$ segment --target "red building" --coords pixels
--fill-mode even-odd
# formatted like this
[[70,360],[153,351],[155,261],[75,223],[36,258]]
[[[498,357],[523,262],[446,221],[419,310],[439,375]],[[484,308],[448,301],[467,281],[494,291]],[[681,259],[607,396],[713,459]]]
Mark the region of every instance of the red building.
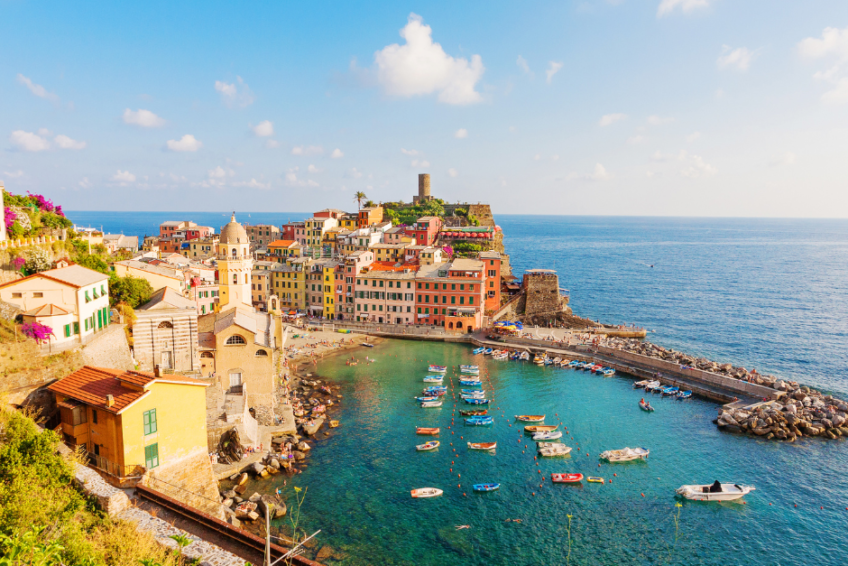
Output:
[[429,246],[433,244],[442,225],[441,219],[437,217],[428,216],[419,218],[416,223],[406,229],[406,235],[415,236],[417,245]]
[[483,261],[461,258],[452,262],[422,266],[419,270],[415,280],[416,300],[416,316],[418,324],[428,324],[442,326],[449,330],[460,332],[471,332],[482,327],[483,319],[483,311],[485,304],[485,273]]
[[331,218],[338,219],[343,216],[347,215],[344,211],[336,209],[324,209],[314,213],[313,216],[315,218]]
[[479,260],[483,262],[485,271],[485,312],[495,311],[501,307],[501,266],[502,258],[500,253],[496,251],[481,252],[478,256]]

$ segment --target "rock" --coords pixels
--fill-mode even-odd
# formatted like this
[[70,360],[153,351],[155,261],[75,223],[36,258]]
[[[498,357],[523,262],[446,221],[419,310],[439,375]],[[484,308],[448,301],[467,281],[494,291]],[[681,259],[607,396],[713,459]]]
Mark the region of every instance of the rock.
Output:
[[837,437],[834,433],[829,430],[825,431],[828,438],[832,440],[835,440]]
[[243,495],[246,490],[246,485],[239,485],[234,488],[234,490],[235,492],[241,495],[242,493]]
[[761,428],[755,428],[751,431],[756,435],[759,436],[763,436],[771,432],[771,427],[765,427]]
[[254,492],[247,500],[253,503],[254,503],[258,502],[261,498],[261,496],[258,492]]
[[784,391],[788,388],[786,384],[783,380],[779,380],[774,383],[773,387],[777,390]]
[[233,499],[229,498],[222,500],[222,505],[225,507],[231,507],[233,503]]
[[248,474],[246,473],[241,473],[241,475],[239,476],[237,484],[241,486],[245,484],[249,478]]
[[797,400],[802,400],[806,397],[806,393],[801,389],[798,389],[800,390],[796,390],[793,394],[793,397]]
[[787,405],[785,408],[786,412],[790,414],[795,415],[797,412],[797,407],[793,404],[791,405]]
[[297,449],[302,452],[307,452],[312,449],[311,448],[304,440],[297,445]]
[[255,511],[248,513],[248,514],[247,518],[252,521],[258,520],[257,519],[261,516],[256,512]]
[[279,469],[275,468],[269,466],[269,467],[266,468],[265,472],[262,473],[265,475],[269,475],[267,474],[274,475],[280,473]]
[[728,426],[726,425],[734,426],[738,426],[739,423],[731,416],[726,413],[719,418],[718,422],[719,426]]
[[264,471],[265,467],[264,465],[258,462],[254,462],[256,463],[251,464],[249,468],[254,474],[258,475],[262,473]]
[[741,427],[735,426],[729,425],[722,428],[725,432],[737,433],[741,433],[742,431]]
[[775,437],[774,433],[770,433],[766,436],[766,440],[770,440],[774,438]]
[[256,503],[247,501],[245,501],[237,505],[235,509],[235,513],[237,518],[242,519],[248,519],[250,513],[254,513],[257,507]]
[[268,478],[270,474],[269,473],[267,468],[266,468],[260,473],[259,477],[264,478],[262,479]]
[[270,467],[279,470],[280,466],[280,463],[278,459],[274,458],[272,458],[269,463]]
[[278,502],[275,506],[274,511],[274,518],[280,518],[286,515],[287,509],[286,504],[282,502]]
[[297,451],[293,451],[292,453],[294,456],[296,461],[300,461],[305,460],[306,456],[303,452]]
[[234,481],[238,480],[239,476],[239,473],[236,473],[229,477],[229,480]]
[[227,490],[223,492],[223,496],[226,498],[231,498],[229,499],[235,498],[237,494],[236,493],[235,491],[231,489],[232,490]]
[[805,435],[812,436],[817,436],[820,432],[820,430],[815,427],[811,426],[806,426],[802,428],[802,430]]
[[335,550],[328,545],[324,545],[318,552],[316,556],[316,560],[320,562],[326,561],[328,559],[336,559],[337,554]]
[[269,516],[273,518],[275,515],[275,508],[277,504],[275,498],[269,495],[263,495],[258,502],[258,509],[262,512],[263,516],[267,508]]
[[235,504],[243,503],[244,499],[238,496],[237,495],[235,498],[233,498]]
[[833,422],[830,419],[824,418],[821,422],[826,429],[832,429],[834,426]]

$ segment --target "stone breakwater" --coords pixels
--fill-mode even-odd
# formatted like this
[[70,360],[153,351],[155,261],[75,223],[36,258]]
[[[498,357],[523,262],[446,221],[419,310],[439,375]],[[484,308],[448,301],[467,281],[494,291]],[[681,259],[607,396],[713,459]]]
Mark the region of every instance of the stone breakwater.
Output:
[[722,407],[718,418],[715,422],[720,429],[728,432],[747,433],[761,437],[791,442],[806,436],[834,439],[848,435],[848,402],[792,381],[781,379],[727,363],[722,364],[703,358],[698,358],[645,341],[611,338],[603,342],[605,346],[670,362],[770,388],[774,390],[763,402],[743,408],[734,403]]

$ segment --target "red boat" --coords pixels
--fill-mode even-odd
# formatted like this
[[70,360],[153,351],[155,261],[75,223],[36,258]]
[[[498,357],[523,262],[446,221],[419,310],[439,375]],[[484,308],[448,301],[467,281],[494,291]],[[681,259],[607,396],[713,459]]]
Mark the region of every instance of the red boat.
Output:
[[438,435],[440,431],[440,428],[416,427],[416,433],[419,435]]
[[580,473],[562,474],[555,474],[557,473],[551,474],[552,483],[577,483],[582,481],[584,476]]

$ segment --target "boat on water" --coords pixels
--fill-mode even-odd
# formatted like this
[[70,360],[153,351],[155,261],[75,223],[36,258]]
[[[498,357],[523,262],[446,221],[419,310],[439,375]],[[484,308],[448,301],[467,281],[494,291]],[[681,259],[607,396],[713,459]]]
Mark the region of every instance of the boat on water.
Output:
[[424,382],[431,383],[442,383],[445,377],[441,376],[428,376],[423,379]]
[[471,410],[460,410],[459,412],[461,416],[482,416],[487,415],[488,411],[487,409],[475,409]]
[[639,405],[642,410],[648,412],[653,412],[654,408],[647,402],[643,400],[640,400]]
[[494,491],[500,488],[500,483],[488,483],[484,484],[473,484],[473,490],[477,492],[487,492]]
[[445,366],[431,365],[428,367],[428,371],[434,373],[446,373],[447,369],[447,367]]
[[464,399],[481,399],[485,398],[485,394],[482,390],[478,393],[461,394],[461,398]]
[[440,428],[424,427],[416,427],[416,434],[421,435],[438,435],[440,431]]
[[530,353],[527,351],[523,351],[519,356],[519,360],[524,361],[528,361],[530,358]]
[[508,357],[508,353],[505,351],[501,351],[496,354],[493,354],[492,357],[494,360],[503,361],[501,360],[506,360]]
[[365,347],[372,348],[374,347],[374,345],[366,342],[363,342],[361,345]]
[[480,443],[476,443],[468,442],[467,444],[469,449],[474,450],[494,450],[497,446],[497,442]]
[[339,426],[340,422],[337,420],[331,420],[329,423],[329,427],[332,428],[336,428]]
[[437,449],[440,445],[440,441],[429,441],[424,444],[415,446],[417,451],[427,451]]
[[519,421],[526,422],[543,422],[545,419],[545,415],[515,415],[515,419]]
[[661,392],[664,387],[659,381],[655,381],[645,387],[646,391],[654,393]]
[[485,355],[490,355],[493,353],[493,349],[491,348],[486,348],[483,353]]
[[551,432],[539,432],[533,433],[532,437],[534,441],[541,441],[554,440],[558,439],[562,437],[562,432],[558,431],[553,431]]
[[543,445],[538,447],[538,452],[540,456],[547,457],[556,457],[568,455],[572,450],[572,448],[563,444],[544,442]]
[[662,395],[665,396],[671,396],[676,395],[679,391],[679,387],[666,387],[661,390]]
[[615,369],[607,367],[602,371],[602,375],[605,377],[610,377],[615,376],[616,372]]
[[437,400],[435,401],[425,401],[421,403],[421,407],[424,408],[438,408],[442,406],[442,402],[441,400]]
[[460,379],[460,384],[466,386],[482,386],[482,381],[478,380],[474,380]]
[[460,368],[461,372],[463,370],[469,370],[476,371],[480,370],[478,365],[461,365]]
[[439,397],[444,396],[446,395],[446,391],[442,390],[434,390],[436,391],[428,390],[424,390],[422,395],[429,397]]
[[633,388],[635,389],[640,388],[644,388],[647,384],[652,383],[651,380],[640,380],[642,381],[637,381],[633,383]]
[[414,498],[430,498],[440,496],[444,493],[442,490],[435,488],[420,488],[411,490],[411,496]]
[[566,365],[569,367],[576,368],[580,366],[581,362],[578,360],[573,360]]
[[677,399],[680,400],[691,398],[692,394],[692,391],[681,391],[677,393]]
[[473,416],[464,420],[467,425],[478,426],[489,425],[494,423],[493,417],[489,416]]
[[687,499],[701,501],[730,501],[737,500],[755,490],[755,487],[737,484],[721,483],[717,481],[715,483],[703,485],[686,485],[682,486],[676,490],[676,494],[681,496]]
[[533,363],[537,365],[544,365],[544,357],[541,356],[537,354],[533,359]]
[[550,432],[555,431],[559,425],[529,425],[524,427],[524,431],[527,433]]
[[561,364],[562,360],[562,358],[560,357],[555,357],[553,360],[553,364],[558,366]]
[[464,399],[465,403],[468,404],[478,405],[489,404],[490,400],[489,399],[477,398],[470,398],[468,399]]
[[422,397],[414,397],[416,398],[413,398],[419,402],[434,401],[438,399],[438,397],[434,396],[424,396]]
[[639,459],[644,460],[649,456],[650,450],[643,448],[631,448],[627,447],[622,449],[605,451],[600,454],[599,457],[610,462],[622,462],[631,461]]
[[584,476],[580,473],[551,473],[551,479],[553,483],[577,483],[582,481]]
[[461,369],[460,372],[463,375],[470,375],[474,376],[479,375],[479,369]]
[[587,478],[587,481],[591,483],[600,483],[602,484],[606,481],[602,478],[598,477],[591,477],[591,476]]
[[460,389],[461,393],[466,394],[476,394],[479,392],[483,392],[483,390],[473,389]]
[[472,352],[473,355],[477,355],[482,354],[485,350],[485,348],[481,347],[477,347],[479,348],[475,348]]

